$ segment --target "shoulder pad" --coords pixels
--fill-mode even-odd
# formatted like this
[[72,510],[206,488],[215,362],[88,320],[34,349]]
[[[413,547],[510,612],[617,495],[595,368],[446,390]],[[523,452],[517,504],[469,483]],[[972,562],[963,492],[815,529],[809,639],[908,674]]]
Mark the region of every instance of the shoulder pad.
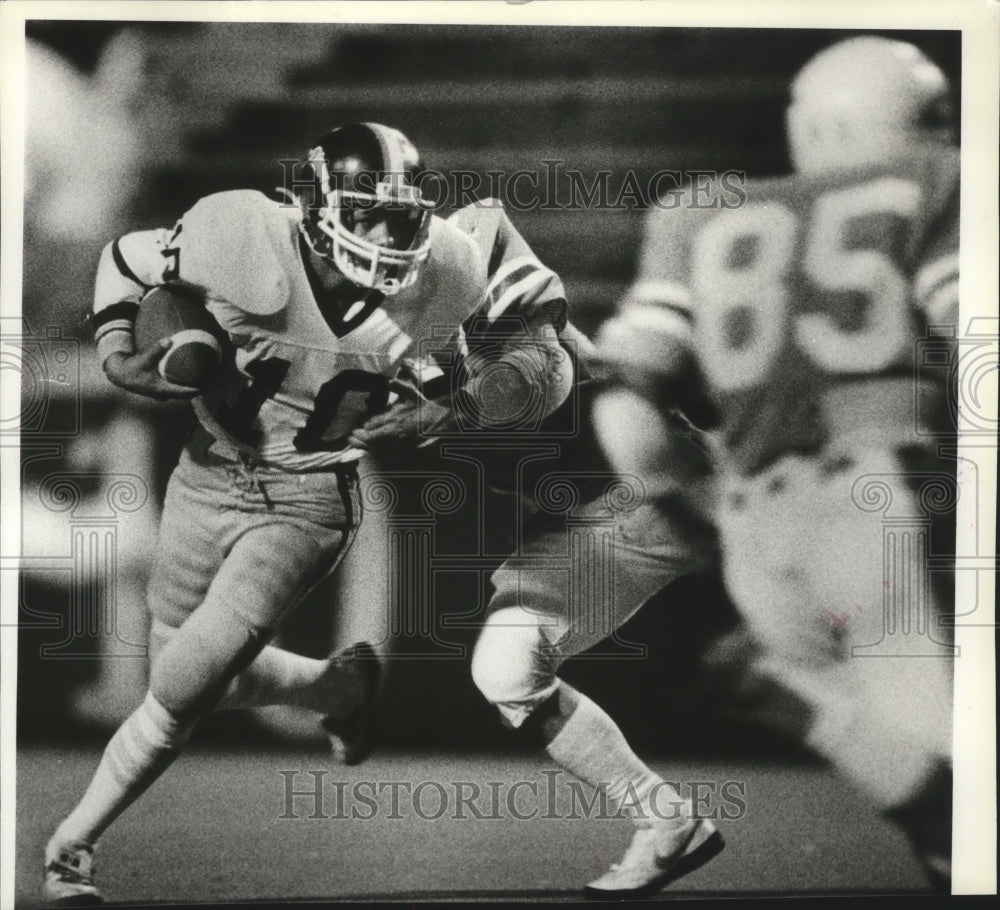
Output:
[[431,223],[431,258],[441,268],[470,285],[477,285],[482,289],[485,285],[486,267],[476,242],[470,235],[449,221],[434,217]]
[[448,221],[474,240],[485,262],[489,262],[494,248],[497,236],[507,219],[507,215],[500,201],[492,198],[470,204],[452,215]]
[[237,190],[210,195],[202,199],[185,214],[176,242],[181,249],[181,277],[204,288],[209,297],[228,302],[243,311],[257,315],[270,315],[283,309],[288,302],[290,285],[287,268],[290,251],[294,252],[292,224],[280,205],[257,191]]
[[453,224],[433,215],[430,227],[431,251],[416,284],[400,293],[399,301],[434,317],[442,322],[457,325],[482,302],[485,291],[486,267],[475,243],[468,235]]

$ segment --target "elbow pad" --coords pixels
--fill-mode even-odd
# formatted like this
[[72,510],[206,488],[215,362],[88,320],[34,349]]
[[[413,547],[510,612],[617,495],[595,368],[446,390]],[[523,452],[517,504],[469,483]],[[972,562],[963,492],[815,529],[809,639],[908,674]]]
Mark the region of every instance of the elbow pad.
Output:
[[467,406],[473,408],[479,424],[507,429],[536,426],[567,400],[574,384],[574,368],[572,358],[559,344],[522,344],[506,351],[503,355],[481,365],[466,386],[462,397]]

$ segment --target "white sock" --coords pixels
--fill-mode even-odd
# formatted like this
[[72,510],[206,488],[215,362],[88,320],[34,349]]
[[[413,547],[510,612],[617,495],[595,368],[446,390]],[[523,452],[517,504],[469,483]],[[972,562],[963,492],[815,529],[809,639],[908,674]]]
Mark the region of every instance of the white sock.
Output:
[[[309,658],[271,645],[265,645],[253,662],[230,681],[213,710],[231,710],[279,705],[290,705],[318,711],[324,714],[335,712],[337,705],[336,680],[331,677],[336,671],[329,660]],[[150,658],[153,662],[160,651],[176,633],[177,629],[154,620],[150,633]]]
[[577,706],[560,731],[546,748],[547,754],[560,765],[594,787],[604,788],[607,794],[609,811],[615,813],[622,809],[637,823],[675,818],[680,823],[686,820],[688,810],[680,794],[637,757],[612,718],[583,693],[576,693],[579,700]]
[[241,708],[261,708],[273,705],[291,705],[327,714],[332,712],[331,703],[336,701],[333,681],[324,678],[337,670],[327,660],[319,660],[269,645],[257,655],[253,663],[231,681],[216,708],[217,712]]
[[[230,681],[214,710],[219,711],[285,705],[303,708],[323,714],[339,715],[351,709],[362,696],[358,673],[350,658],[317,659],[308,657],[271,645],[266,645],[252,663]],[[155,622],[151,633],[152,659],[177,630]]]
[[165,771],[180,752],[189,737],[195,721],[181,723],[148,692],[143,702],[122,724],[108,743],[97,769],[82,799],[58,828],[55,838],[63,843],[93,844],[113,821]]

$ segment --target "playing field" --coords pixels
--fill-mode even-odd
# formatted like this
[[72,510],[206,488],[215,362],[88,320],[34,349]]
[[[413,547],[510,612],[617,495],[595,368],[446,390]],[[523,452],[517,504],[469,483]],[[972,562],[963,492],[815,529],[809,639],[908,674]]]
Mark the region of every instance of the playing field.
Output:
[[[627,821],[595,817],[572,791],[567,777],[537,761],[515,755],[425,756],[377,755],[357,768],[330,767],[322,751],[212,751],[201,747],[188,753],[106,834],[98,854],[99,884],[112,902],[291,900],[579,899],[581,886],[619,858],[631,834]],[[661,893],[661,897],[818,892],[924,892],[923,876],[898,832],[875,815],[865,801],[820,765],[652,762],[663,776],[703,795],[702,812],[715,812],[728,847],[718,858]],[[79,752],[27,748],[18,754],[17,904],[22,907],[41,906],[37,893],[44,840],[82,791],[100,753],[89,747]],[[289,798],[289,789],[314,794]]]

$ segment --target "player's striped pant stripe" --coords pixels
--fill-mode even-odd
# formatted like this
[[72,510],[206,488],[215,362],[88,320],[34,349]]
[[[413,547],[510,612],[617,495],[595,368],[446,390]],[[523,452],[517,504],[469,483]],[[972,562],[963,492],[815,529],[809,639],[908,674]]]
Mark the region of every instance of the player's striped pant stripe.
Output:
[[145,290],[150,290],[153,286],[142,281],[135,273],[128,264],[123,255],[120,248],[120,239],[116,239],[113,243],[111,248],[113,260],[121,275],[137,284]]

